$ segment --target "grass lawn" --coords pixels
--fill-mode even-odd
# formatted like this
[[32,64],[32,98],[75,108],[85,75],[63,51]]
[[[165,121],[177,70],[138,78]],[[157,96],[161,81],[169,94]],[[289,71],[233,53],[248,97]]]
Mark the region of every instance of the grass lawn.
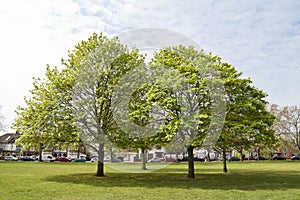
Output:
[[106,167],[106,177],[95,177],[96,163],[49,163],[27,162],[8,162],[0,161],[0,199],[61,199],[65,200],[70,199],[141,199],[145,200],[150,199],[233,199],[258,199],[262,200],[267,199],[300,199],[300,161],[282,161],[236,162],[232,162],[228,163],[229,174],[222,174],[222,162],[200,163],[195,163],[196,177],[194,180],[186,179],[187,169],[187,163],[173,164],[152,173],[127,173]]

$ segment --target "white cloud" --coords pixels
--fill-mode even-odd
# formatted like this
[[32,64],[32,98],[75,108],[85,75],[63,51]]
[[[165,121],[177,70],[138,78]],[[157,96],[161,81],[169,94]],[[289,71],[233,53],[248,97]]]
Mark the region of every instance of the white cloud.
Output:
[[59,0],[53,1],[22,0],[16,1],[0,1],[0,22],[1,26],[0,39],[1,48],[0,87],[1,98],[0,105],[4,106],[3,112],[10,124],[14,115],[12,111],[18,105],[22,104],[24,95],[28,95],[27,91],[32,89],[32,76],[43,76],[46,64],[59,65],[61,57],[65,58],[68,50],[72,50],[75,44],[91,35],[93,31],[103,31],[107,36],[116,35],[124,31],[142,28],[156,28],[172,30],[184,35],[199,43],[206,51],[210,51],[221,56],[225,60],[233,64],[247,76],[251,77],[256,85],[270,94],[270,100],[283,104],[299,104],[299,98],[297,93],[300,89],[298,74],[300,74],[299,66],[300,62],[299,50],[300,36],[300,4],[297,0],[283,1],[278,0],[262,1],[239,1],[235,0],[223,1],[199,1],[195,0],[185,1],[161,1],[157,0],[149,1],[132,1],[128,0],[98,1],[94,0],[84,1]]

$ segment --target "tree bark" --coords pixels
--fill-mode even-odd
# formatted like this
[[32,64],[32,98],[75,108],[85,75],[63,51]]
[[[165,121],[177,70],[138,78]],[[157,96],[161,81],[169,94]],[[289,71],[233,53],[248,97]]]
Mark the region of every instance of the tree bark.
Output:
[[176,152],[175,155],[176,163],[179,163],[178,156],[178,152]]
[[227,168],[226,157],[226,152],[224,148],[222,151],[223,166],[223,172],[226,173],[228,172]]
[[39,150],[38,154],[39,152],[39,157],[38,161],[41,162],[43,162],[42,157],[42,150],[40,148]]
[[141,169],[143,170],[147,170],[146,163],[147,158],[146,157],[146,152],[145,148],[141,148],[142,158],[141,157],[142,165]]
[[96,176],[105,176],[104,173],[104,144],[102,143],[103,144],[99,144],[98,157],[98,162]]
[[187,150],[188,152],[188,178],[195,178],[194,167],[194,158],[193,151],[194,147],[191,145],[190,145]]
[[38,154],[39,152],[39,162],[43,162],[42,155],[43,149],[44,149],[42,144],[40,144],[39,150]]
[[244,162],[242,161],[244,161],[243,150],[241,150],[239,151],[240,155],[240,161]]
[[80,152],[80,147],[78,147],[77,152],[77,158],[79,158]]
[[208,151],[207,156],[207,162],[208,162],[212,161],[210,159],[210,153]]

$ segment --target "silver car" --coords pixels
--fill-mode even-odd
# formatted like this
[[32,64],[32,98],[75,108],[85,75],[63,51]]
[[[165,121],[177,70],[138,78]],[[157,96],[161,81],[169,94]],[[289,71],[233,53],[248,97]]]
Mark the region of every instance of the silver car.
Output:
[[16,161],[19,159],[13,156],[5,156],[4,159],[6,161]]

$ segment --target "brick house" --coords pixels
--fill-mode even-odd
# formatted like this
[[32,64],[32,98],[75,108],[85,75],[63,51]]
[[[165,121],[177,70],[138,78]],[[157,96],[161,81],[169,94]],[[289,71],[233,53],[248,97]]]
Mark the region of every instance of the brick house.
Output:
[[16,132],[17,133],[7,133],[1,136],[0,137],[0,156],[11,155],[15,155],[19,156],[21,154],[22,146],[19,146],[15,145],[15,141],[20,137],[20,134]]

